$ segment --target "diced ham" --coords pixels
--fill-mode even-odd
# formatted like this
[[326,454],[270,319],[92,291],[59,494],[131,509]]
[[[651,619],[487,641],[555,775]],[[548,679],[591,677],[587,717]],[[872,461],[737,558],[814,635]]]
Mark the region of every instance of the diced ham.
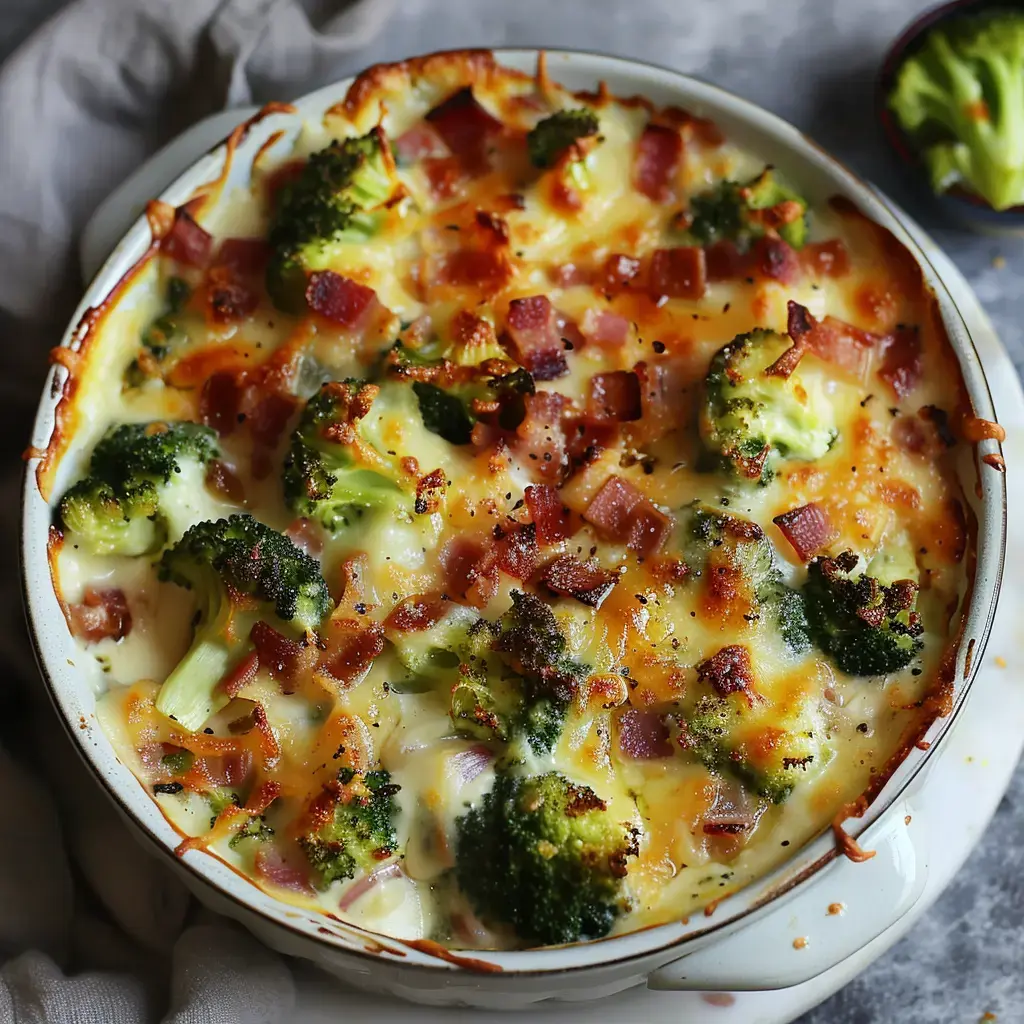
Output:
[[160,243],[161,250],[168,256],[181,263],[201,268],[206,266],[209,259],[212,243],[212,236],[201,227],[185,209],[179,207],[175,212],[174,222],[170,230]]
[[640,382],[635,372],[620,370],[596,374],[590,380],[586,409],[587,417],[597,422],[611,421],[620,422],[638,420],[642,414]]
[[633,183],[637,190],[655,202],[663,203],[671,199],[673,194],[672,188],[682,160],[683,147],[681,134],[676,128],[657,124],[648,124],[640,137],[633,167]]
[[467,170],[475,174],[487,170],[487,149],[490,138],[504,130],[502,123],[488,112],[476,99],[471,88],[467,86],[457,91],[426,115],[426,119],[451,151],[462,160]]
[[923,373],[922,348],[918,330],[914,327],[901,327],[891,336],[886,337],[882,344],[884,355],[878,373],[879,378],[887,384],[898,398],[902,399],[911,393],[920,381]]
[[287,426],[300,403],[296,396],[278,391],[271,391],[256,398],[247,415],[247,425],[253,442],[252,461],[253,474],[258,479],[265,479],[273,469],[270,457],[284,433]]
[[714,282],[732,280],[749,275],[751,261],[746,254],[741,253],[733,241],[727,240],[720,240],[704,249],[707,281]]
[[673,527],[673,520],[645,499],[636,505],[630,513],[629,530],[626,539],[626,546],[644,560],[659,551],[667,539]]
[[799,258],[803,267],[817,276],[839,278],[850,272],[850,260],[848,251],[842,241],[837,238],[823,241],[807,243],[800,251]]
[[259,303],[260,293],[258,286],[242,279],[226,268],[213,267],[208,274],[206,296],[210,319],[215,323],[220,324],[232,323],[243,319],[255,310]]
[[513,357],[539,381],[552,380],[569,372],[558,324],[557,313],[546,296],[538,295],[531,297],[512,300],[509,305],[506,327],[510,340]]
[[503,288],[511,276],[512,271],[503,246],[479,249],[461,249],[446,254],[437,260],[431,272],[432,283],[457,287],[471,287],[478,288],[487,293],[495,293]]
[[401,632],[414,632],[428,629],[444,617],[448,604],[438,595],[423,594],[407,597],[393,608],[385,620],[385,628]]
[[595,283],[596,289],[609,295],[614,295],[628,287],[630,283],[640,272],[641,264],[639,260],[624,254],[614,253],[607,257],[601,269],[598,279]]
[[749,701],[753,702],[753,693],[752,689],[754,681],[752,665],[749,652],[745,646],[731,645],[720,650],[715,654],[696,666],[698,682],[708,682],[720,696],[727,696],[732,693],[740,691],[744,693]]
[[448,156],[449,150],[435,129],[428,122],[422,122],[409,129],[394,140],[392,145],[398,159],[402,163],[410,164],[425,158],[436,158]]
[[785,284],[791,284],[799,278],[801,266],[796,253],[782,238],[766,235],[756,241],[751,253],[753,266],[756,271],[766,278]]
[[213,267],[225,267],[238,274],[245,276],[258,276],[263,274],[270,255],[270,247],[266,239],[255,237],[231,237],[224,240],[219,247],[213,261]]
[[318,661],[319,652],[315,644],[305,644],[288,638],[263,621],[259,621],[251,628],[250,637],[258,655],[260,667],[266,670],[274,679],[287,685],[294,684],[303,673],[311,671]]
[[634,372],[639,382],[641,407],[642,414],[640,423],[631,429],[636,440],[642,440],[646,443],[661,438],[673,428],[677,413],[669,399],[667,372],[663,365],[646,361],[639,361],[634,368]]
[[484,607],[497,591],[499,576],[490,547],[476,538],[460,536],[448,541],[441,550],[440,559],[444,574],[444,591],[451,597],[479,608]]
[[497,568],[513,578],[524,581],[532,576],[535,568],[538,551],[535,523],[495,528],[495,563]]
[[311,895],[313,890],[309,880],[309,863],[299,863],[297,858],[294,863],[283,855],[276,846],[262,844],[255,854],[254,861],[254,869],[257,876],[277,886],[297,892]]
[[642,760],[658,759],[672,756],[673,752],[669,730],[663,714],[652,710],[631,708],[623,711],[618,717],[618,745],[622,754],[631,759]]
[[214,430],[221,437],[228,436],[236,429],[241,408],[242,396],[235,374],[227,371],[219,371],[209,376],[203,385],[200,395],[199,410],[201,422]]
[[244,504],[246,496],[243,483],[236,473],[222,459],[209,459],[204,476],[204,484],[209,491],[221,498],[236,504]]
[[428,157],[423,160],[422,166],[427,180],[430,193],[435,200],[445,200],[450,199],[458,195],[467,177],[464,167],[457,157],[449,156]]
[[815,501],[780,514],[772,519],[789,542],[802,562],[808,562],[811,558],[820,553],[822,549],[833,537],[833,530],[825,511]]
[[628,339],[631,322],[628,318],[620,314],[607,310],[587,309],[580,324],[580,331],[587,343],[606,349],[620,349]]
[[556,594],[572,597],[589,607],[598,608],[619,580],[619,574],[605,569],[592,561],[583,562],[572,555],[563,555],[552,562],[545,568],[541,576],[541,582]]
[[528,486],[525,491],[525,503],[535,525],[537,537],[541,543],[553,544],[565,539],[572,534],[570,510],[564,505],[556,488],[546,484]]
[[583,517],[613,539],[624,540],[629,531],[631,520],[630,515],[635,507],[644,500],[643,496],[632,484],[612,474],[592,498]]
[[516,429],[516,436],[513,445],[522,462],[536,482],[560,481],[568,468],[567,439],[562,417],[569,403],[568,399],[556,392],[539,391],[524,398],[525,417]]
[[70,628],[73,635],[89,644],[108,639],[119,641],[129,634],[132,624],[132,619],[124,591],[115,588],[99,589],[90,585],[85,588],[82,601],[69,606]]
[[311,309],[327,319],[344,327],[353,328],[361,322],[376,299],[374,290],[329,270],[311,273],[306,291],[306,300]]
[[660,302],[667,298],[700,299],[706,290],[706,268],[704,251],[700,248],[683,246],[656,250],[651,258],[649,293],[655,301]]

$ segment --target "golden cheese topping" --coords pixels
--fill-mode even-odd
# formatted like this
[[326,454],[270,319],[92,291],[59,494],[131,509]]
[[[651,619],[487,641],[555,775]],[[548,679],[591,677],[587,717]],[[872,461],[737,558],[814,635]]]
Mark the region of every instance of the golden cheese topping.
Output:
[[64,354],[74,378],[50,452],[73,485],[55,501],[54,571],[72,629],[102,669],[101,721],[116,748],[192,848],[223,858],[270,892],[386,934],[465,948],[507,948],[590,939],[684,917],[763,874],[832,822],[846,804],[876,786],[944,703],[973,537],[953,468],[966,406],[958,368],[916,264],[894,240],[844,201],[807,203],[799,184],[685,110],[568,91],[469,52],[370,70],[287,157],[258,156],[247,191],[206,191],[181,209],[150,206],[156,245],[106,306],[81,354]]

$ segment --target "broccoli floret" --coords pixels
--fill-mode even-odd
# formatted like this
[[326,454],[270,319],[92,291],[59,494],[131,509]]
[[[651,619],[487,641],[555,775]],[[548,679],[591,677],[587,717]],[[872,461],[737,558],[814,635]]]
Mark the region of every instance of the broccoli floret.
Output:
[[274,836],[274,829],[266,821],[264,815],[251,815],[235,832],[229,841],[229,848],[235,849],[243,842],[250,839],[260,842],[266,842]]
[[379,127],[362,137],[332,141],[328,147],[313,154],[297,178],[283,187],[278,195],[271,221],[269,240],[272,251],[266,279],[268,293],[276,306],[284,311],[298,314],[304,310],[307,279],[309,272],[328,268],[345,245],[364,242],[378,232],[382,216],[380,209],[394,194],[397,184],[391,149]]
[[742,251],[746,251],[754,241],[768,233],[776,234],[793,247],[799,249],[805,244],[807,232],[806,201],[779,181],[771,167],[766,167],[758,176],[744,183],[723,180],[707,191],[694,196],[690,200],[688,235],[695,242],[707,246],[719,241],[731,241]]
[[936,192],[943,192],[958,184],[983,197],[995,209],[1002,210],[1024,202],[1024,67],[1024,17],[1018,12],[1005,11],[989,15],[958,18],[930,30],[899,68],[888,104],[904,130],[919,147]]
[[331,816],[313,831],[299,837],[299,844],[309,861],[314,873],[314,885],[319,889],[327,889],[334,881],[353,878],[357,872],[368,873],[382,861],[392,856],[398,847],[398,839],[393,822],[398,809],[394,797],[400,787],[390,782],[390,774],[383,770],[374,770],[363,773],[344,767],[340,772],[336,790],[337,801]]
[[589,186],[589,175],[586,163],[586,154],[599,130],[599,122],[596,114],[587,108],[560,111],[540,121],[527,135],[528,150],[531,162],[535,167],[546,170],[557,167],[566,185],[573,189],[586,190]]
[[125,383],[130,387],[138,387],[145,383],[157,366],[190,339],[187,327],[181,314],[191,295],[191,287],[184,279],[172,276],[167,280],[165,296],[165,310],[142,331],[141,342],[146,355],[133,360],[125,372]]
[[846,551],[835,558],[817,557],[810,563],[804,592],[807,614],[813,640],[823,652],[830,656],[841,671],[854,676],[879,676],[899,671],[907,666],[922,649],[920,615],[914,610],[918,585],[909,579],[897,580],[886,587],[875,577],[856,572],[859,560],[852,552]]
[[299,515],[315,519],[331,532],[348,525],[371,509],[389,509],[408,518],[412,501],[392,478],[357,462],[359,446],[372,447],[357,434],[359,422],[368,412],[380,388],[352,380],[327,383],[307,402],[284,463],[283,492],[289,507]]
[[205,427],[192,423],[136,423],[113,427],[97,444],[91,457],[88,476],[68,490],[60,502],[58,516],[64,528],[71,533],[74,542],[99,555],[140,555],[159,549],[167,539],[167,524],[161,510],[162,497],[188,464],[204,464],[218,455],[214,432]]
[[213,828],[219,815],[227,808],[233,806],[241,806],[241,799],[235,791],[225,788],[217,788],[208,791],[204,794],[209,805],[211,813],[209,828]]
[[712,455],[727,462],[740,477],[768,484],[783,459],[814,461],[826,454],[838,435],[833,407],[818,378],[800,374],[799,367],[786,376],[766,372],[792,344],[787,337],[768,330],[760,329],[736,337],[713,356],[705,382],[705,395],[700,411],[699,428],[702,442]]
[[607,933],[626,902],[622,887],[629,858],[639,851],[636,831],[610,818],[604,802],[588,787],[576,784],[555,772],[533,777],[497,776],[492,791],[457,821],[455,878],[484,921],[510,926],[525,945],[551,945],[601,937]]
[[260,618],[270,618],[280,632],[302,635],[316,631],[332,606],[330,596],[318,562],[300,550],[291,540],[248,515],[234,515],[226,520],[199,523],[188,530],[178,543],[164,552],[160,564],[160,578],[194,590],[199,607],[199,617],[190,649],[162,684],[156,703],[157,709],[189,731],[199,729],[209,716],[229,701],[227,696],[216,685],[248,648],[249,629],[239,623],[251,614],[254,602]]
[[726,511],[696,502],[689,506],[689,516],[681,516],[683,555],[692,571],[709,580],[719,568],[737,569],[748,586],[753,611],[773,624],[791,654],[800,655],[810,650],[811,644],[803,594],[785,584],[777,567],[772,543],[756,523]]

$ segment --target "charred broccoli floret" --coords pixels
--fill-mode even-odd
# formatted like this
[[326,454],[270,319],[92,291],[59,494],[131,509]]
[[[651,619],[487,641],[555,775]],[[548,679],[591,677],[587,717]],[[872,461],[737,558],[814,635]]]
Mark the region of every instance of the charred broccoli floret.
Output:
[[744,183],[723,180],[707,191],[692,197],[690,201],[688,234],[693,241],[705,246],[721,241],[731,241],[742,251],[746,251],[757,239],[769,233],[776,234],[793,247],[799,249],[805,244],[807,232],[806,201],[779,181],[773,169],[767,166],[758,176]]
[[286,537],[248,515],[234,515],[227,519],[200,523],[189,529],[177,544],[165,551],[160,562],[160,577],[194,591],[200,613],[191,647],[162,685],[155,704],[159,711],[193,732],[229,699],[216,685],[249,647],[247,619],[268,619],[280,632],[301,636],[316,631],[331,608],[331,600],[317,561],[303,552]]
[[555,772],[524,778],[498,773],[492,790],[456,822],[456,881],[485,922],[510,926],[525,945],[552,945],[605,936],[625,904],[623,882],[630,857],[639,852],[636,831],[610,817],[604,802],[591,790]]
[[1024,59],[1024,14],[1008,10],[990,14],[954,18],[930,30],[898,69],[888,105],[919,149],[937,193],[959,184],[982,197],[998,211],[1024,202]]
[[307,402],[284,463],[283,488],[286,502],[297,514],[317,520],[331,533],[350,524],[369,510],[386,508],[408,517],[411,506],[411,499],[390,476],[360,464],[360,449],[367,450],[381,462],[381,455],[358,434],[359,420],[366,416],[379,390],[377,386],[349,380],[328,382]]
[[835,414],[828,396],[816,378],[800,372],[799,366],[786,375],[768,371],[792,344],[787,337],[768,330],[760,329],[736,337],[713,356],[706,378],[699,422],[700,438],[711,455],[726,461],[740,477],[767,484],[783,459],[816,461],[828,451],[837,436]]
[[832,658],[841,671],[854,676],[879,676],[899,671],[907,666],[922,649],[920,615],[914,610],[918,586],[910,579],[896,580],[886,587],[874,576],[856,572],[860,560],[852,552],[846,551],[835,558],[817,557],[810,563],[804,590],[805,601],[812,637],[821,650]]
[[75,543],[98,555],[141,555],[159,549],[167,540],[168,526],[162,506],[169,489],[177,486],[184,473],[192,467],[200,467],[218,454],[214,432],[196,423],[135,423],[113,427],[96,445],[90,460],[88,476],[71,487],[61,500],[57,511],[60,521]]
[[181,315],[191,295],[191,288],[183,278],[169,277],[166,286],[164,311],[143,330],[141,338],[142,350],[139,357],[133,360],[125,372],[125,383],[130,387],[142,386],[158,369],[160,364],[189,339],[186,318]]
[[326,889],[335,881],[353,878],[357,872],[368,873],[395,853],[399,841],[393,824],[398,808],[394,798],[400,787],[392,783],[388,771],[374,770],[363,773],[344,767],[339,773],[335,794],[337,798],[331,815],[312,831],[299,837],[299,844],[313,869],[314,885],[319,889]]
[[580,139],[597,135],[599,130],[599,122],[595,113],[586,107],[568,110],[563,110],[543,119],[531,129],[527,136],[528,150],[531,162],[535,167],[546,169],[552,167],[566,150]]
[[312,155],[298,177],[280,190],[273,211],[269,235],[272,252],[266,278],[268,292],[275,305],[286,312],[301,313],[305,307],[305,292],[308,274],[313,271],[327,269],[345,245],[364,242],[378,231],[382,216],[380,209],[394,194],[397,184],[391,151],[381,129],[375,128],[367,136],[332,141],[330,145]]

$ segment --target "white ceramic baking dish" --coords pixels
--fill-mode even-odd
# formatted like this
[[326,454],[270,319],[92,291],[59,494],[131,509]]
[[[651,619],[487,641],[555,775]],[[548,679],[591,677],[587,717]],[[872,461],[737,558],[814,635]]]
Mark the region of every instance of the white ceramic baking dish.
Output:
[[[22,560],[26,606],[40,667],[54,703],[86,761],[140,836],[174,864],[201,901],[242,922],[275,949],[311,960],[355,984],[427,1003],[516,1009],[545,999],[593,1000],[636,984],[669,989],[768,989],[797,984],[826,970],[871,940],[915,904],[923,888],[928,866],[907,827],[915,789],[926,783],[925,765],[962,707],[983,652],[994,613],[1003,564],[1006,496],[1004,475],[980,460],[1000,450],[997,441],[983,441],[962,461],[962,482],[978,522],[975,572],[958,659],[952,714],[934,721],[927,733],[928,749],[913,748],[860,816],[846,821],[846,831],[877,856],[846,871],[843,896],[846,911],[814,946],[795,950],[777,910],[784,902],[819,899],[826,884],[834,900],[838,850],[830,830],[797,852],[777,871],[719,902],[712,914],[599,941],[561,948],[458,956],[424,943],[409,945],[277,901],[209,854],[193,850],[179,860],[172,852],[180,839],[143,786],[117,758],[95,719],[95,686],[74,666],[78,653],[52,588],[46,550],[51,511],[35,483],[36,459],[29,459],[24,490]],[[573,89],[591,88],[602,78],[615,94],[644,94],[659,104],[676,104],[715,120],[729,136],[782,169],[814,204],[837,194],[848,197],[870,218],[887,228],[913,253],[936,295],[977,416],[994,419],[990,393],[972,340],[943,282],[891,210],[871,190],[796,129],[749,102],[675,72],[601,55],[557,51],[547,53],[550,76]],[[251,123],[231,162],[229,186],[246,185],[253,155],[277,132],[282,153],[304,119],[316,118],[345,94],[347,80],[296,101],[297,113],[273,113]],[[115,248],[90,285],[61,344],[75,348],[90,314],[151,244],[148,224],[141,217]],[[222,171],[226,151],[222,145],[203,157],[168,187],[161,198],[176,206]],[[66,370],[55,364],[40,404],[31,444],[42,450],[49,440]],[[537,51],[509,50],[498,53],[500,61],[525,71],[535,67]],[[169,161],[149,169],[157,180],[174,168]],[[58,469],[55,493],[60,493],[66,477]]]

